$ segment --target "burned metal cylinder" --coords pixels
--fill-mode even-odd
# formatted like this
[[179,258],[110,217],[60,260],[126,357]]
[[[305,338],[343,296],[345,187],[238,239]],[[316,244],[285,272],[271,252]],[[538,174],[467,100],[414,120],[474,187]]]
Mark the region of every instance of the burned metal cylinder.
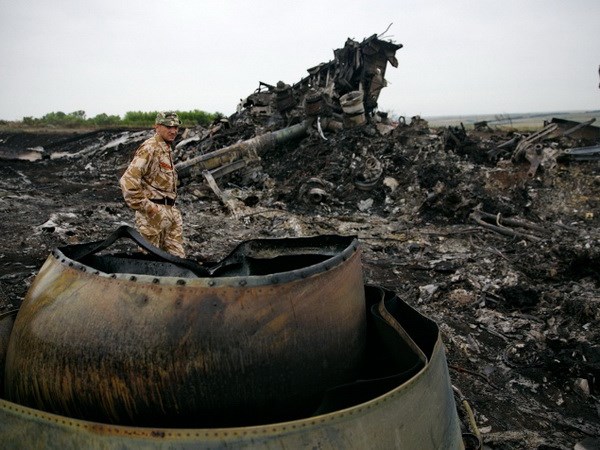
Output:
[[373,287],[366,287],[367,343],[364,370],[355,382],[339,386],[327,392],[319,409],[312,415],[288,421],[250,426],[198,428],[177,428],[128,426],[86,421],[49,413],[0,399],[0,441],[16,449],[44,448],[163,449],[220,449],[224,448],[249,449],[317,448],[338,449],[392,448],[465,450],[439,329],[435,323],[420,314],[391,292]]
[[137,426],[225,426],[286,420],[309,415],[316,408],[326,390],[355,379],[364,356],[366,320],[362,269],[357,241],[353,237],[323,236],[312,238],[254,240],[243,243],[204,277],[172,263],[111,255],[81,255],[76,245],[54,250],[41,269],[28,292],[15,321],[6,355],[6,398],[18,404],[74,418]]
[[288,111],[292,109],[297,105],[297,101],[294,96],[291,86],[280,81],[278,82],[275,90],[276,96],[276,106],[278,111],[282,113]]
[[344,127],[351,128],[362,125],[366,122],[365,112],[363,100],[364,95],[363,92],[357,91],[352,91],[340,97],[340,104],[344,113]]
[[214,151],[194,157],[176,164],[176,168],[180,179],[189,178],[195,171],[212,170],[248,156],[255,157],[258,152],[303,136],[305,135],[311,123],[310,121],[305,121],[279,130],[268,132]]
[[307,94],[305,98],[305,112],[306,116],[311,117],[316,117],[324,113],[325,109],[325,104],[322,93],[314,89],[310,89]]

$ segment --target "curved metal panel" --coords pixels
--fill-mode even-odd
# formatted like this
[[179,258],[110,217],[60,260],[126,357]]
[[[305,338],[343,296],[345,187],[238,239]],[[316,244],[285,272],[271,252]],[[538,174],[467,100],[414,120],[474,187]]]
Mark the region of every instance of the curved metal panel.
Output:
[[4,377],[6,356],[10,335],[14,324],[14,320],[17,311],[11,311],[6,313],[0,314],[0,397],[4,397]]
[[[120,260],[100,257],[69,258],[69,247],[53,251],[33,282],[17,316],[8,347],[6,361],[6,398],[19,404],[70,417],[112,423],[151,426],[226,426],[286,420],[306,416],[316,409],[326,389],[355,380],[364,357],[366,318],[360,251],[354,238],[300,238],[276,242],[269,240],[247,242],[220,265],[217,271],[226,276],[198,277],[182,272],[175,276],[158,276],[143,270],[136,272],[104,272],[107,267],[119,268]],[[264,264],[276,270],[264,274]]]
[[[187,429],[130,427],[88,422],[51,414],[0,399],[0,437],[8,448],[78,448],[211,449],[225,448],[248,449],[254,448],[275,449],[287,448],[354,449],[377,448],[464,449],[443,347],[438,329],[435,323],[421,315],[389,291],[379,299],[372,289],[366,304],[373,311],[373,305],[382,313],[380,317],[391,316],[388,331],[395,330],[396,343],[402,343],[402,333],[407,333],[412,343],[417,344],[427,360],[420,370],[379,395],[373,396],[359,403],[327,413],[297,420],[266,425],[224,428],[199,428]],[[380,353],[380,365],[386,365],[386,361],[397,359],[404,347],[390,344],[393,340],[384,338],[385,333],[377,332],[378,339],[372,340],[368,352]],[[380,375],[388,369],[379,368],[374,371]]]

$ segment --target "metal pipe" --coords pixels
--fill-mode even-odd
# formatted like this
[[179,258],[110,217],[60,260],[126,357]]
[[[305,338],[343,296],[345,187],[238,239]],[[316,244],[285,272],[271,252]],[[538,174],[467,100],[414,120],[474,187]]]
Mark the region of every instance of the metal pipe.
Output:
[[241,142],[236,143],[218,150],[204,154],[176,164],[176,167],[179,177],[183,179],[192,175],[195,168],[199,171],[206,170],[212,170],[218,167],[228,164],[245,156],[255,156],[258,151],[281,144],[304,135],[312,122],[312,120],[306,120],[301,123],[285,128],[271,132],[266,133]]
[[567,136],[571,134],[580,129],[592,124],[597,119],[593,118],[592,119],[574,126],[563,133],[563,136]]

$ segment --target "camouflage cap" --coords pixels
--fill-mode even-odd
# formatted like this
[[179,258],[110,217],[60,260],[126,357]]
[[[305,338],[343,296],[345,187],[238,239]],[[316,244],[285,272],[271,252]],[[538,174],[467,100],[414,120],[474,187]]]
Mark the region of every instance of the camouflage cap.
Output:
[[159,112],[156,117],[155,124],[159,124],[167,126],[180,126],[181,122],[176,112],[172,111],[166,111],[162,112]]

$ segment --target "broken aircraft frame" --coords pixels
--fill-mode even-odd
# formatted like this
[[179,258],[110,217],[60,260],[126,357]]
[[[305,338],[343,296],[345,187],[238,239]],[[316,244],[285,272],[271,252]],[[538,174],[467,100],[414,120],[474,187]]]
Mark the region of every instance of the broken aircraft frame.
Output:
[[[254,117],[268,117],[279,114],[291,125],[282,129],[269,132],[215,151],[200,155],[180,163],[176,167],[182,180],[200,173],[220,198],[214,179],[241,169],[259,159],[258,151],[304,136],[311,126],[316,124],[321,134],[323,128],[338,129],[363,123],[375,111],[381,90],[387,83],[384,77],[388,61],[394,68],[399,65],[394,53],[403,45],[380,40],[376,34],[360,42],[348,39],[343,48],[334,50],[334,59],[308,69],[309,75],[291,86],[281,81],[274,85],[260,82],[257,90],[240,103],[237,114],[247,113]],[[353,109],[344,108],[344,98],[355,92],[360,93],[352,97]]]

